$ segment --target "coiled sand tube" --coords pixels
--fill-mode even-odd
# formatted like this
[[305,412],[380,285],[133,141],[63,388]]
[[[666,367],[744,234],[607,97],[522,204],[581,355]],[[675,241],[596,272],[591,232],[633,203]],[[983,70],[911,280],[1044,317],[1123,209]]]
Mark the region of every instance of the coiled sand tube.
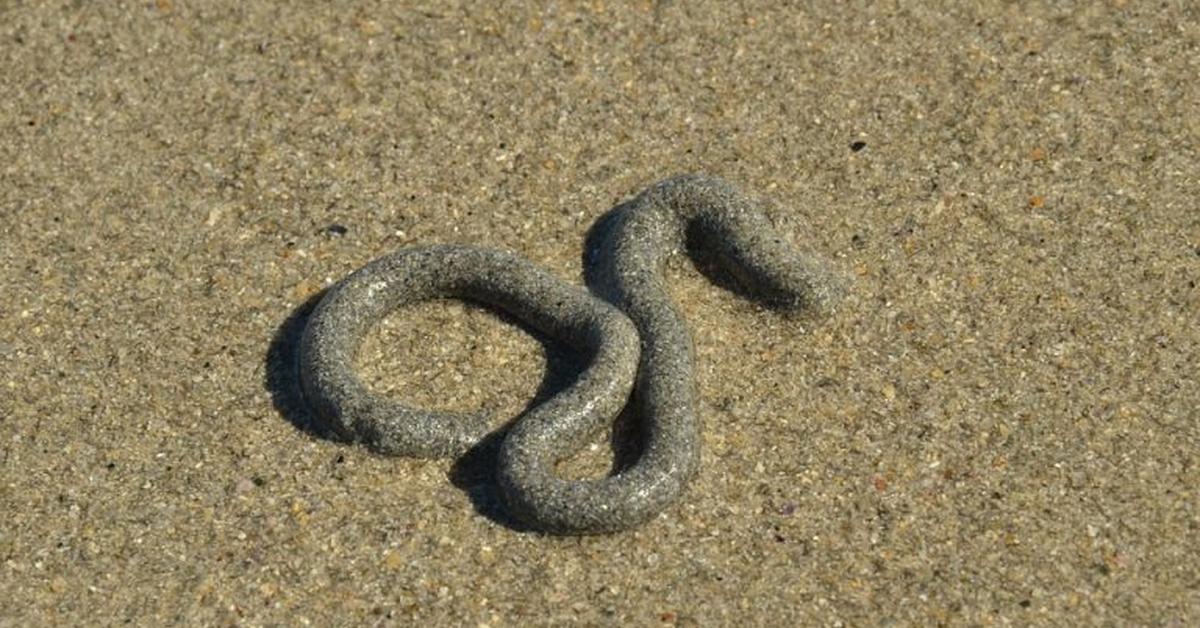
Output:
[[[785,243],[755,203],[721,180],[699,176],[682,176],[659,182],[614,211],[596,250],[592,288],[612,306],[506,253],[455,245],[408,249],[377,260],[343,280],[320,302],[305,330],[300,352],[301,382],[312,407],[342,436],[363,442],[381,453],[432,457],[458,454],[484,438],[489,428],[487,417],[420,410],[369,394],[350,368],[364,334],[391,310],[402,305],[445,296],[488,303],[591,355],[589,366],[573,384],[523,415],[506,434],[500,449],[498,479],[509,513],[538,530],[559,534],[586,534],[618,531],[642,524],[680,497],[699,464],[699,423],[696,416],[691,338],[686,325],[671,303],[662,278],[663,261],[690,241],[712,249],[748,292],[782,308],[826,309],[840,294],[840,281],[823,263],[802,255]],[[577,452],[620,412],[631,396],[646,440],[639,459],[616,475],[594,480],[565,480],[555,473],[555,463]]]

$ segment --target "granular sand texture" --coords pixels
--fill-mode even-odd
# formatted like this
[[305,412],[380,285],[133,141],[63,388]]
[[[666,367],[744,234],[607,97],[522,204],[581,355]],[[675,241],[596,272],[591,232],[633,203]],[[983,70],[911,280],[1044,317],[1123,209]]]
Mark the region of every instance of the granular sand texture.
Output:
[[[0,1],[0,621],[15,625],[738,625],[1200,625],[1200,106],[1200,6],[1185,0],[842,2],[599,1],[523,2],[46,2]],[[389,457],[330,438],[300,400],[294,368],[302,328],[321,292],[371,261],[408,247],[444,243],[510,251],[569,285],[584,286],[608,210],[677,172],[710,172],[754,194],[782,237],[851,276],[850,290],[827,316],[809,322],[746,299],[710,249],[663,259],[662,284],[692,334],[695,415],[704,418],[703,456],[683,499],[629,532],[562,538],[514,530],[496,480],[498,442],[450,460]],[[584,354],[495,311],[452,299],[400,307],[365,335],[353,368],[370,392],[419,409],[495,416],[494,431],[562,390],[587,368]],[[636,461],[636,412],[555,468],[564,480],[603,477]]]

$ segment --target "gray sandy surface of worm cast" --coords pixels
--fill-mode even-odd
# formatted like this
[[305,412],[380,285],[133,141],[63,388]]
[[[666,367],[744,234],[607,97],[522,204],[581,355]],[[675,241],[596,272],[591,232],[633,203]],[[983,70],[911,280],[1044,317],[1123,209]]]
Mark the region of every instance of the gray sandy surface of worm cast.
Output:
[[590,481],[566,481],[553,475],[553,458],[562,450],[548,445],[563,435],[551,412],[539,410],[511,430],[501,448],[500,476],[507,503],[521,518],[536,520],[549,531],[569,533],[612,531],[637,526],[680,497],[699,465],[700,428],[695,409],[692,342],[686,324],[671,303],[662,276],[663,260],[689,243],[709,248],[750,294],[784,309],[824,310],[833,305],[842,292],[842,283],[826,264],[800,253],[785,241],[754,201],[719,179],[689,175],[663,180],[615,210],[593,256],[592,288],[627,314],[639,329],[642,349],[633,402],[646,439],[639,460],[617,475]]
[[468,300],[496,307],[548,336],[588,355],[587,369],[570,385],[537,408],[552,420],[551,433],[567,435],[563,438],[551,438],[544,446],[554,448],[572,446],[610,424],[626,402],[634,378],[639,351],[638,337],[631,323],[616,308],[506,252],[464,246],[446,245],[404,249],[374,261],[340,281],[323,297],[306,325],[299,351],[299,371],[304,395],[316,414],[344,439],[361,442],[379,453],[419,457],[442,457],[463,453],[493,430],[491,418],[483,414],[441,412],[415,408],[370,392],[353,370],[353,361],[365,335],[390,312],[401,306],[444,297]]
[[[825,310],[841,294],[841,282],[829,268],[786,243],[755,202],[719,179],[690,175],[664,180],[614,210],[600,232],[589,275],[591,288],[607,302],[567,284],[508,253],[462,246],[440,246],[406,249],[374,261],[337,284],[321,301],[307,324],[300,348],[300,380],[310,406],[339,434],[387,454],[433,457],[459,454],[478,442],[491,430],[489,417],[422,410],[371,394],[354,373],[351,364],[366,332],[397,306],[438,298],[459,298],[491,305],[589,355],[589,365],[573,384],[520,416],[504,437],[499,450],[498,482],[509,514],[536,529],[556,534],[585,534],[618,531],[642,524],[679,498],[698,467],[700,433],[695,399],[691,337],[684,321],[672,305],[661,274],[665,258],[688,245],[707,247],[742,284],[743,290],[784,309]],[[608,425],[630,400],[645,439],[638,460],[617,474],[597,479],[569,480],[556,475],[555,464],[579,451],[598,431]]]

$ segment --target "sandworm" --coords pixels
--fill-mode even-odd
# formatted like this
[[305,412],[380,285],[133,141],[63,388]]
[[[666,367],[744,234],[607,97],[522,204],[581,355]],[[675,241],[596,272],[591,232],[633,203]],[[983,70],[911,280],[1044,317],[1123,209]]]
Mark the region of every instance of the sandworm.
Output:
[[[587,534],[619,531],[642,524],[678,499],[699,467],[700,429],[695,409],[692,344],[687,326],[670,301],[662,276],[663,260],[687,245],[708,247],[746,290],[766,302],[788,309],[826,310],[840,296],[843,284],[826,263],[801,254],[785,242],[754,201],[719,179],[688,174],[655,184],[612,212],[593,255],[590,286],[596,296],[561,282],[511,254],[463,246],[440,246],[405,249],[367,265],[332,288],[315,310],[305,330],[300,349],[301,383],[311,406],[339,433],[383,453],[416,456],[453,456],[481,440],[489,430],[487,417],[418,410],[371,394],[353,373],[351,362],[364,334],[391,310],[404,304],[444,297],[467,299],[491,305],[588,354],[589,365],[573,384],[524,414],[509,428],[500,447],[497,474],[504,502],[511,514],[535,529],[554,534]],[[577,452],[629,402],[633,404],[645,438],[639,459],[615,475],[598,479],[566,480],[555,474],[555,463]]]

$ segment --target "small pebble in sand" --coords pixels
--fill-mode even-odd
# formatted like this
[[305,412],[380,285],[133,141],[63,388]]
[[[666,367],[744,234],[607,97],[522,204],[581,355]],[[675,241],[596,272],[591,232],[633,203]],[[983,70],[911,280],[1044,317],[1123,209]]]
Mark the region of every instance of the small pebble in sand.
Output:
[[346,235],[349,230],[345,225],[334,223],[322,229],[323,233],[331,237],[340,237]]

